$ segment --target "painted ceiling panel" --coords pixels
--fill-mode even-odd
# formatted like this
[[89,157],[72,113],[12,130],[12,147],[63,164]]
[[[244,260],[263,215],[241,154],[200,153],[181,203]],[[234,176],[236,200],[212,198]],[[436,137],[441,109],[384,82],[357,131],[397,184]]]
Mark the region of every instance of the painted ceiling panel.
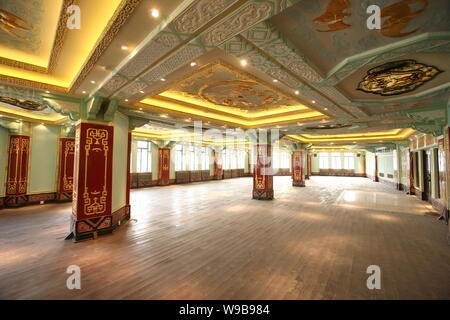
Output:
[[[360,1],[340,0],[305,0],[299,2],[290,9],[284,11],[270,20],[295,46],[309,58],[320,68],[322,72],[327,73],[335,66],[348,57],[376,48],[392,44],[402,39],[415,36],[424,32],[437,32],[450,31],[450,2],[446,0],[364,0]],[[369,16],[366,12],[369,5],[379,5],[382,10],[382,30],[369,30],[366,25],[366,21]]]
[[[18,0],[14,1],[0,1],[0,9],[5,18],[3,24],[0,22],[0,56],[7,59],[18,61],[46,68],[49,63],[62,6],[64,0]],[[14,25],[6,24],[6,21]]]

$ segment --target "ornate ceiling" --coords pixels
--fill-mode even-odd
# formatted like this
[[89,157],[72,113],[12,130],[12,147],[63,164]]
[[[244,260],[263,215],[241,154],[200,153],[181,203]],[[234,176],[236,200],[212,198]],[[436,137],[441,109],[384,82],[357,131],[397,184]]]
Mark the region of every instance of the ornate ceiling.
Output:
[[[99,0],[105,9],[95,1],[79,0],[86,24],[78,34],[67,31],[54,70],[45,74],[40,70],[30,71],[25,64],[12,66],[0,59],[0,78],[11,98],[17,98],[10,88],[20,86],[38,100],[52,99],[53,110],[58,110],[76,119],[80,113],[61,104],[101,97],[117,101],[121,112],[153,126],[150,132],[190,125],[200,119],[207,128],[278,128],[291,139],[324,145],[338,140],[349,144],[358,141],[378,142],[404,140],[416,131],[441,135],[450,96],[449,56],[450,52],[450,3],[446,0],[199,0],[174,1],[126,0]],[[39,2],[17,0],[17,6],[0,4],[0,8],[22,18],[27,17],[29,23],[41,30],[43,20],[57,17],[45,37],[56,43],[58,27],[63,19],[61,10],[69,1],[61,1],[50,9],[27,15],[28,7]],[[28,42],[0,30],[0,39],[9,38],[4,43],[15,49],[33,53],[32,48],[45,40],[36,33],[21,31],[30,38]],[[366,25],[368,6],[376,4],[381,8],[381,30],[369,30]],[[152,17],[149,12],[156,7],[160,12],[159,18]],[[42,66],[50,65],[51,50],[44,51],[48,60]]]

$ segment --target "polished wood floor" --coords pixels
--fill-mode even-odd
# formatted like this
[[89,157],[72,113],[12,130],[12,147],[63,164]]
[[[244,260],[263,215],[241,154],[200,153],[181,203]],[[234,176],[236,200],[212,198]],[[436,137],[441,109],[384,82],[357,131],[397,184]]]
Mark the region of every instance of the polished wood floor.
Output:
[[[136,190],[132,192],[132,220],[119,228],[113,234],[78,243],[63,240],[68,232],[70,204],[52,204],[0,211],[0,299],[371,299],[450,299],[450,249],[446,240],[446,224],[436,220],[434,212],[425,202],[364,178],[313,177],[304,189],[292,187],[290,177],[275,177],[276,200],[272,201],[250,200],[252,179],[246,178]],[[66,287],[66,267],[77,264],[81,269],[82,289],[70,291]],[[367,290],[368,265],[381,266],[382,290]]]

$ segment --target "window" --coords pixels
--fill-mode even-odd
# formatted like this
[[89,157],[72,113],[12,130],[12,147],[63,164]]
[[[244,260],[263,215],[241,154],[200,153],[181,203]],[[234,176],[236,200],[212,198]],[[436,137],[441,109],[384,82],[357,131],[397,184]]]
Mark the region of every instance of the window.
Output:
[[341,157],[340,153],[336,152],[333,152],[331,155],[331,165],[332,169],[341,169]]
[[245,154],[244,150],[238,150],[238,167],[239,169],[243,169],[245,166]]
[[210,158],[209,150],[205,147],[202,147],[201,150],[202,168],[202,170],[209,170]]
[[189,166],[191,171],[198,170],[198,159],[196,155],[196,150],[195,146],[189,146]]
[[224,149],[226,150],[222,151],[222,167],[224,170],[229,169],[229,151],[228,149]]
[[283,151],[285,152],[281,152],[281,164],[280,168],[290,168],[291,164],[290,157],[291,159],[289,152]]
[[233,149],[232,151],[231,149],[231,169],[237,169],[237,150]]
[[176,145],[175,150],[175,170],[178,171],[183,171],[184,169],[184,159],[183,155],[184,151],[184,147],[181,145]]
[[140,173],[147,172],[151,172],[151,143],[147,141],[137,141],[137,172]]
[[351,170],[355,169],[354,156],[354,154],[352,153],[344,153],[344,169],[351,169]]
[[276,169],[280,168],[280,155],[278,151],[277,150],[273,150],[272,155],[272,167]]
[[328,153],[324,152],[320,152],[322,153],[319,153],[319,169],[328,169],[329,167],[329,157]]

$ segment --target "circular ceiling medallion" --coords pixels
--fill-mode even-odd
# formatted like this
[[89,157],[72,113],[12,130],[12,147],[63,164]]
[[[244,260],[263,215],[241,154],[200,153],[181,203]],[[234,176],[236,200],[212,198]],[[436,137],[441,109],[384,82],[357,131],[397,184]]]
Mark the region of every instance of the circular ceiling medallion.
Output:
[[363,80],[359,84],[357,89],[366,92],[386,96],[400,94],[412,91],[442,72],[435,67],[416,62],[415,60],[399,60],[401,61],[389,62],[369,70]]
[[273,91],[261,85],[255,81],[249,80],[224,80],[206,84],[199,89],[199,96],[210,102],[218,105],[246,109],[252,109],[264,107],[269,107],[274,105],[282,99],[280,95]]

